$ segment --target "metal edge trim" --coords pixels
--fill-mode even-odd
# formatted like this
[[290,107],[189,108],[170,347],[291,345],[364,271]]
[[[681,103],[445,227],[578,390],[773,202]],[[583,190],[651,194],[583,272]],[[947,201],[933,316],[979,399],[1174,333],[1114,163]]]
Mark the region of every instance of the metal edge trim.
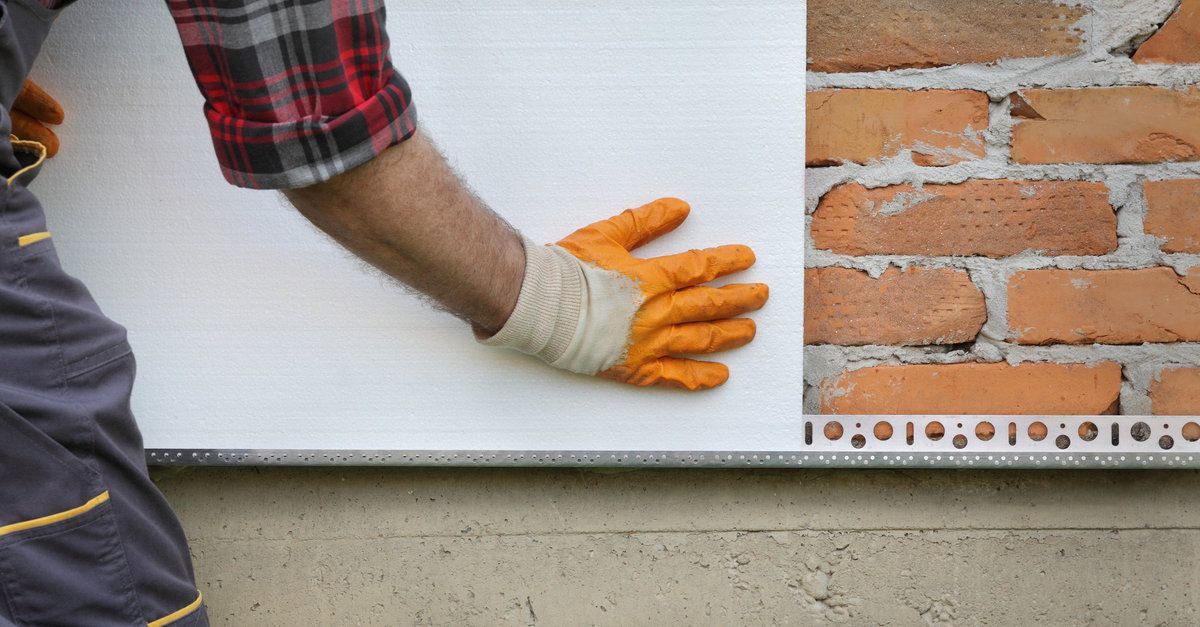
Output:
[[503,451],[255,449],[148,449],[147,464],[157,466],[337,466],[562,467],[637,468],[657,467],[680,468],[978,468],[1108,468],[1195,468],[1200,461],[1200,454],[1156,454],[1117,452],[1111,454],[1021,453],[877,453],[753,451]]
[[[1187,469],[1200,465],[1200,436],[1179,437],[1189,428],[1199,434],[1198,416],[1074,416],[924,415],[920,416],[842,415],[813,415],[801,417],[814,441],[795,450],[755,451],[553,450],[274,449],[158,448],[146,450],[147,464],[161,466],[399,466],[467,467],[732,468],[1090,468]],[[974,436],[973,426],[987,420],[998,427],[1007,424],[1024,430],[1043,421],[1042,430],[1049,435],[1034,442],[1022,435],[1016,444],[1006,446],[1001,435],[982,441]],[[879,420],[899,426],[908,422],[920,434],[930,422],[944,423],[943,435],[935,439],[918,436],[915,444],[903,444],[903,438],[877,438],[870,434]],[[1086,422],[1100,422],[1101,437],[1094,441],[1073,440],[1060,450],[1051,443],[1056,433],[1062,438]],[[1140,439],[1125,437],[1119,443],[1105,444],[1104,428],[1110,424],[1113,430],[1143,429]],[[845,424],[838,438],[826,439],[819,427],[835,420]],[[1174,433],[1176,441],[1159,449],[1154,439]],[[961,448],[949,445],[951,439],[964,438]]]

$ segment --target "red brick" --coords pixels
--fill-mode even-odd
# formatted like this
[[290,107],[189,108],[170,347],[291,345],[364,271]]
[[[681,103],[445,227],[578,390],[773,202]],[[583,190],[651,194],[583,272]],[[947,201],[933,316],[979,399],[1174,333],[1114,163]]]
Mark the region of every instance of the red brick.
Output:
[[1181,278],[1168,266],[1136,270],[1031,270],[1018,273],[1011,278],[1008,287],[1008,312],[1009,326],[1019,343],[1026,344],[1139,344],[1145,342],[1200,341],[1200,268]]
[[811,230],[816,247],[850,255],[910,254],[917,255],[1004,257],[1032,249],[1050,255],[1097,255],[1112,252],[1117,247],[1116,220],[1105,185],[1097,182],[1061,181],[976,180],[954,185],[924,185],[919,191],[909,184],[870,189],[856,183],[836,187],[822,198],[812,219]]
[[859,270],[830,267],[806,270],[805,311],[805,334],[807,344],[865,345],[869,344],[902,345],[951,344],[973,341],[986,319],[985,299],[964,271],[952,269],[930,269],[915,267],[903,271],[893,266],[876,279]]
[[1148,210],[1144,224],[1145,232],[1155,236],[1166,238],[1166,243],[1161,246],[1163,251],[1171,253],[1200,253],[1200,179],[1185,180],[1148,181],[1143,184],[1148,206]]
[[1001,414],[1092,415],[1117,413],[1121,384],[1121,368],[1117,363],[1105,362],[1094,366],[1078,364],[1028,363],[1012,366],[1005,363],[977,364],[880,366],[848,372],[820,386],[820,412],[828,414]]
[[1163,370],[1159,377],[1151,383],[1150,392],[1153,413],[1157,415],[1189,415],[1200,416],[1200,368],[1169,368]]
[[1012,160],[1018,163],[1033,164],[1082,162],[1091,163],[1151,163],[1200,159],[1200,91],[1195,87],[1182,91],[1159,87],[1135,86],[1126,87],[1071,89],[1028,89],[1013,95],[1015,123],[1012,136]]
[[1058,56],[1076,53],[1080,44],[1080,31],[1073,25],[1088,13],[1084,8],[1063,6],[1052,0],[994,0],[987,2],[965,2],[957,0],[808,0],[808,40],[809,70],[824,72],[850,72],[947,65],[961,63],[986,63],[1005,58]]
[[1132,58],[1135,63],[1200,63],[1200,0],[1183,0],[1178,9],[1156,33],[1140,46]]
[[865,163],[899,154],[903,149],[913,149],[913,163],[926,166],[942,166],[984,156],[985,148],[982,133],[988,125],[988,99],[982,92],[962,90],[909,91],[886,89],[843,89],[810,91],[807,100],[807,165],[826,166],[849,162]]

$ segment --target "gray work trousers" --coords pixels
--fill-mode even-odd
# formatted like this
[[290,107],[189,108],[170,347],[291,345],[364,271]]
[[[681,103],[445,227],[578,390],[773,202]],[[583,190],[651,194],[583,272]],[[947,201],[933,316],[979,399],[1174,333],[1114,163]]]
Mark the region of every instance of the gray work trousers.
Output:
[[33,0],[0,0],[0,625],[207,625],[184,534],[171,508],[148,476],[142,443],[129,403],[136,365],[123,327],[105,316],[85,287],[62,269],[41,205],[30,190],[45,154],[40,144],[12,139],[8,112],[56,14]]

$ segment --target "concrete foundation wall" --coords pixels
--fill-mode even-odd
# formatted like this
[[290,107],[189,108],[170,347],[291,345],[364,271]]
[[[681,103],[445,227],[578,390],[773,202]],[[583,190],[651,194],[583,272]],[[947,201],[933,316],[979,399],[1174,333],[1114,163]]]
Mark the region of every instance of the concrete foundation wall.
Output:
[[155,476],[178,511],[191,540],[198,576],[214,625],[319,625],[490,625],[809,624],[824,619],[850,624],[1195,624],[1200,474],[1189,472],[734,471],[708,470],[606,472],[559,469],[158,469]]

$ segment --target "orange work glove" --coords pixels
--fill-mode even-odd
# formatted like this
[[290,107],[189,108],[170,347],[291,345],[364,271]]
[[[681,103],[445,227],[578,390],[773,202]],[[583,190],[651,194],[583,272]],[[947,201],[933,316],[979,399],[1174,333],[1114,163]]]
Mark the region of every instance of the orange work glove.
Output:
[[769,296],[766,284],[738,284],[715,288],[700,284],[750,267],[756,259],[747,246],[731,245],[648,259],[635,258],[630,251],[678,227],[688,217],[689,205],[679,199],[664,198],[578,230],[554,245],[538,246],[526,239],[526,272],[517,305],[502,330],[482,343],[506,347],[538,356],[552,366],[642,386],[661,385],[695,390],[713,388],[727,381],[730,372],[724,364],[677,357],[681,355],[711,353],[744,346],[756,336],[754,321],[736,316],[761,308]]
[[10,115],[12,122],[12,134],[23,140],[37,141],[46,147],[48,156],[53,157],[59,151],[60,141],[56,134],[45,125],[50,124],[61,124],[64,119],[64,111],[59,103],[33,82],[27,80],[13,105]]

